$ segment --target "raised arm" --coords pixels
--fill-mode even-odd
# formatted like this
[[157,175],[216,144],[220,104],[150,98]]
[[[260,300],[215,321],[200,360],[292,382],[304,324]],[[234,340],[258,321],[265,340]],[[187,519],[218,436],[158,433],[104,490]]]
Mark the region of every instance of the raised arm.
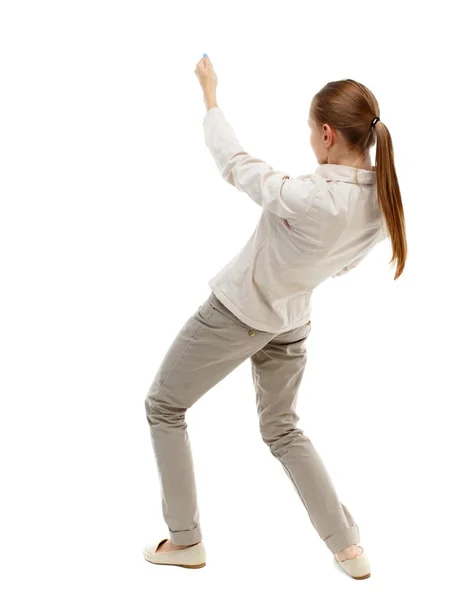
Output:
[[233,129],[230,125],[219,107],[215,106],[208,110],[203,121],[205,142],[211,153],[224,180],[246,194],[260,206],[283,218],[298,219],[304,217],[312,207],[317,193],[318,181],[311,175],[302,177],[292,178],[287,172],[276,170],[265,162],[248,154],[241,146]]

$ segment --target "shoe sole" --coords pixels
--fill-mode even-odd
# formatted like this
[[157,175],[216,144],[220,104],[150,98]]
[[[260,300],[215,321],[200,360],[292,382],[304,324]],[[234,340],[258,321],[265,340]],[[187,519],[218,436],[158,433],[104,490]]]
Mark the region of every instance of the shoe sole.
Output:
[[352,576],[351,577],[358,580],[361,580],[369,578],[371,574],[369,572],[368,574],[361,576],[356,577]]
[[195,569],[205,567],[207,563],[204,563],[196,565],[174,564],[175,563],[159,563],[151,561],[144,557],[146,561],[152,564],[158,565],[173,566],[179,566],[179,567]]

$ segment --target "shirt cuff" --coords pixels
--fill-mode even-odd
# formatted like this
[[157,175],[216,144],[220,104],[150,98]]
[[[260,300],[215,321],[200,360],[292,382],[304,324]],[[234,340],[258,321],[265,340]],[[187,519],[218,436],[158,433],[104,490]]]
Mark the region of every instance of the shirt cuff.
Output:
[[205,126],[207,122],[208,121],[209,121],[212,116],[218,113],[222,113],[222,111],[220,107],[216,106],[208,110],[204,116],[203,121],[203,125]]

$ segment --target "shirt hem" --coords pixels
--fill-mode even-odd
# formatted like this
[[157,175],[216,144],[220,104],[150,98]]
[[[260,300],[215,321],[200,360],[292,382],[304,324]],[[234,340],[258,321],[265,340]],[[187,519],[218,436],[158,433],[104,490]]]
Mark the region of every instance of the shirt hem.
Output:
[[209,287],[218,299],[223,304],[239,319],[247,325],[259,331],[267,333],[279,334],[288,332],[292,330],[308,323],[310,319],[310,315],[308,315],[289,327],[277,330],[271,330],[268,325],[254,320],[244,313],[220,290],[213,284],[209,283]]

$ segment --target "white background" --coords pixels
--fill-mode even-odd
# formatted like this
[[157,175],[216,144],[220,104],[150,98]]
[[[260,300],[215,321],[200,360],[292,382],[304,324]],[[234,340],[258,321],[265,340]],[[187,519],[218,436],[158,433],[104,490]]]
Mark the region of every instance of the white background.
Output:
[[[2,1],[0,13],[0,111],[1,397],[0,596],[13,600],[37,594],[47,598],[286,598],[402,598],[405,593],[440,595],[451,583],[454,533],[453,518],[453,253],[452,238],[454,217],[452,56],[454,48],[447,3],[281,2]],[[329,81],[350,77],[367,85],[378,98],[381,119],[391,131],[406,220],[409,255],[403,276],[394,282],[389,241],[381,244],[351,274],[325,282],[313,293],[312,331],[307,341],[308,361],[299,396],[300,424],[321,454],[342,501],[353,514],[372,565],[372,578],[355,582],[340,569],[314,529],[285,472],[260,439],[249,360],[209,392],[186,414],[195,464],[207,568],[195,570],[155,566],[143,560],[142,548],[168,535],[161,511],[158,479],[143,401],[161,360],[180,328],[209,295],[208,280],[242,248],[256,225],[261,208],[223,181],[203,140],[202,120],[206,110],[194,68],[206,51],[218,75],[218,102],[247,152],[295,175],[311,172],[318,166],[309,144],[308,111],[312,96]]]

